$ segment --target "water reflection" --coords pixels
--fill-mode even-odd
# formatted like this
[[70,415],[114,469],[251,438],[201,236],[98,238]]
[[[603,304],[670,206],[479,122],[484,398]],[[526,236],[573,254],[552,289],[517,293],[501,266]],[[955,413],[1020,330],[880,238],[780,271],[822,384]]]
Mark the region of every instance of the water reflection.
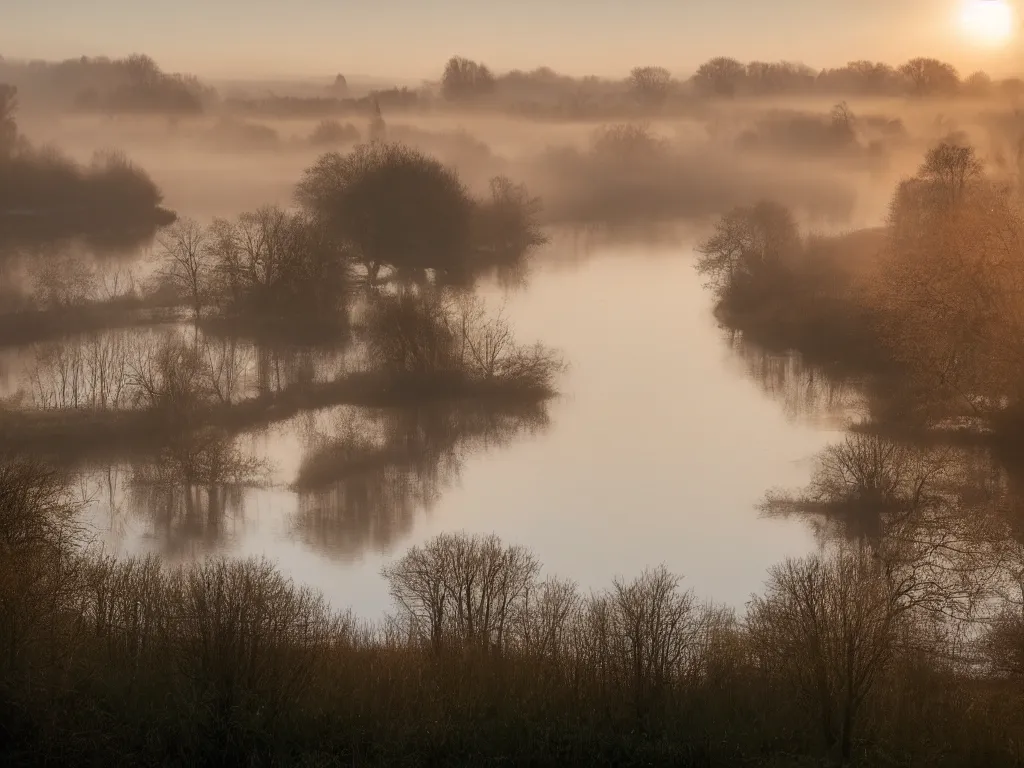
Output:
[[300,500],[293,533],[310,547],[337,558],[350,559],[366,550],[389,551],[409,535],[419,510],[430,511],[445,491],[457,482],[466,456],[505,446],[521,434],[537,434],[550,426],[545,403],[517,404],[487,401],[469,401],[408,408],[375,410],[363,415],[349,410],[334,414],[329,425],[324,428],[310,422],[305,429],[306,450],[295,485]]
[[1021,549],[1005,511],[1020,504],[1009,493],[1005,473],[985,450],[902,442],[864,431],[856,431],[817,454],[811,483],[797,492],[770,492],[761,507],[768,517],[800,517],[810,526],[822,547],[835,542],[851,542],[872,553],[895,577],[933,594],[958,595],[958,609],[966,615],[1018,578]]
[[[43,413],[62,414],[70,419],[154,412],[171,400],[184,398],[205,412],[219,408],[228,423],[234,406],[237,416],[244,416],[248,407],[269,403],[277,396],[317,391],[329,401],[331,392],[314,389],[319,385],[342,384],[346,374],[374,374],[362,344],[309,345],[282,340],[270,341],[205,333],[186,324],[165,324],[161,326],[78,333],[59,340],[10,347],[0,351],[0,396],[23,417]],[[330,402],[319,402],[305,407],[322,407]]]
[[[110,548],[125,555],[157,551],[174,560],[210,553],[267,555],[298,580],[323,589],[338,606],[353,605],[371,616],[389,601],[377,571],[388,558],[437,531],[467,529],[530,544],[555,571],[591,586],[607,584],[609,573],[632,573],[662,560],[686,575],[694,589],[738,605],[761,584],[766,566],[813,544],[801,525],[758,520],[752,507],[768,485],[805,480],[804,460],[830,438],[807,423],[785,423],[775,406],[723,359],[721,339],[688,253],[675,246],[594,252],[575,270],[536,258],[528,290],[505,292],[491,284],[476,291],[504,305],[517,337],[541,340],[563,351],[573,367],[557,383],[564,396],[543,409],[478,402],[389,409],[317,408],[344,401],[275,394],[322,391],[316,384],[367,366],[359,343],[325,351],[296,339],[242,338],[227,329],[194,328],[188,323],[151,329],[125,329],[123,347],[170,332],[202,353],[203,421],[233,434],[235,450],[273,462],[273,483],[221,480],[186,471],[190,461],[169,457],[165,434],[143,429],[141,443],[90,425],[81,440],[48,440],[40,449],[65,454],[68,462],[87,471],[94,500],[92,515]],[[66,342],[83,350],[66,356],[88,359],[95,340],[82,333]],[[51,411],[55,419],[79,418],[89,407]],[[10,374],[22,385],[30,381],[13,365]],[[528,443],[522,436],[541,432],[546,438]],[[45,375],[51,387],[60,377]],[[354,315],[356,337],[363,332]]]
[[79,238],[57,242],[16,246],[0,244],[0,344],[13,345],[58,338],[88,330],[98,331],[113,328],[166,322],[180,315],[175,302],[151,285],[153,266],[146,258],[141,243],[122,250],[97,248]]
[[267,485],[271,467],[266,459],[252,455],[241,448],[237,439],[220,430],[207,429],[174,437],[157,456],[139,457],[129,463],[108,465],[101,469],[89,469],[82,472],[83,494],[98,513],[93,519],[107,535],[108,544],[116,545],[129,535],[133,526],[141,524],[160,554],[173,559],[196,556],[224,549],[226,529],[244,524],[246,502],[251,491]]
[[862,382],[827,372],[807,362],[797,352],[778,353],[767,350],[748,340],[740,331],[724,330],[725,342],[747,376],[758,384],[762,391],[778,403],[788,419],[815,423],[824,427],[841,428],[864,415],[866,403]]
[[246,491],[265,482],[269,474],[269,466],[264,459],[247,455],[228,434],[208,429],[178,437],[162,453],[157,462],[132,465],[129,483],[133,507],[151,520],[154,533],[165,554],[176,555],[186,551],[194,553],[217,548],[222,539],[225,518],[229,515],[242,517]]

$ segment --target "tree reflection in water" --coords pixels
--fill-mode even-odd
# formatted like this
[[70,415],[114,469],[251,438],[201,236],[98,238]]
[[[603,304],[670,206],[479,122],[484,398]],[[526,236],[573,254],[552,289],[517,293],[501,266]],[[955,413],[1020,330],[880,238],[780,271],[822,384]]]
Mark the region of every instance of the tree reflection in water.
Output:
[[389,551],[410,534],[419,510],[430,510],[446,489],[456,483],[467,457],[486,450],[504,447],[521,434],[536,434],[549,427],[549,416],[545,403],[529,404],[471,400],[406,408],[380,409],[359,413],[346,409],[325,427],[310,423],[305,434],[306,450],[294,488],[300,497],[294,525],[295,535],[312,548],[338,558],[353,558],[366,550]]
[[1020,541],[1006,512],[1013,503],[1005,474],[985,451],[938,445],[917,445],[862,431],[852,431],[842,442],[826,447],[816,458],[813,478],[806,488],[797,492],[769,491],[761,507],[764,515],[801,518],[810,525],[822,549],[847,542],[872,555],[885,570],[919,592],[923,602],[955,595],[957,610],[968,616],[1020,579],[1022,559]]
[[832,427],[845,427],[850,421],[863,415],[867,403],[863,390],[863,383],[854,379],[831,374],[807,362],[797,352],[778,353],[767,350],[746,338],[740,331],[725,331],[726,343],[747,377],[755,381],[766,394],[780,404],[787,419]]
[[105,514],[93,520],[116,543],[127,535],[133,517],[150,523],[147,536],[156,541],[161,555],[176,558],[218,551],[224,544],[227,520],[241,520],[249,491],[268,482],[269,466],[265,460],[251,456],[241,449],[237,439],[221,431],[209,429],[172,439],[156,457],[140,457],[128,465],[112,465],[82,474],[82,496]]

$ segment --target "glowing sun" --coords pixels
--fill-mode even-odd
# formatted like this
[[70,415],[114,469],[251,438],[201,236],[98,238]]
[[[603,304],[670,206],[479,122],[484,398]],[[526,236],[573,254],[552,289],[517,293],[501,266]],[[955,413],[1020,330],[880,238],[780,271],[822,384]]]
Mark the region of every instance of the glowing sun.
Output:
[[977,43],[990,46],[998,46],[1008,43],[1015,34],[1016,23],[1014,10],[1007,0],[964,0],[960,17],[960,25],[964,33]]

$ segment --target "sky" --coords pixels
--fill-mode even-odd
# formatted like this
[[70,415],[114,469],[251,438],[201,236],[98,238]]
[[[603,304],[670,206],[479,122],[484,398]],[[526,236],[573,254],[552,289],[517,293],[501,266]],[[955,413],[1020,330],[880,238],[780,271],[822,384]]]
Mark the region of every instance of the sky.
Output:
[[[940,56],[966,73],[980,67],[997,74],[1024,71],[1024,33],[1003,49],[987,49],[973,43],[956,24],[962,3],[980,0],[363,0],[49,0],[0,0],[0,55],[9,58],[61,59],[86,55],[121,56],[138,51],[151,55],[165,70],[192,72],[210,77],[324,76],[338,72],[415,80],[438,77],[448,57],[457,54],[484,61],[497,71],[545,65],[573,75],[622,76],[635,65],[657,64],[683,75],[716,54],[748,59],[803,61],[815,67],[838,66],[852,59],[871,58],[896,63],[916,55]],[[1012,3],[1024,19],[1024,0],[999,0]]]

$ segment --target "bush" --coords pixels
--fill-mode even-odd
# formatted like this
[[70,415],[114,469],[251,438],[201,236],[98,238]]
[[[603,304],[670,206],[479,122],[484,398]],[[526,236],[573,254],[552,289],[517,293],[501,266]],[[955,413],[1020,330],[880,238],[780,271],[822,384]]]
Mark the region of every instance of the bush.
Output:
[[309,138],[309,143],[314,146],[338,145],[358,142],[361,137],[359,130],[350,123],[343,124],[336,120],[330,119],[325,119],[316,126]]
[[134,223],[142,217],[152,218],[162,201],[162,194],[147,173],[132,163],[120,152],[97,153],[89,167],[83,168],[52,148],[26,150],[0,163],[0,210],[86,223],[107,222]]
[[395,295],[380,294],[372,298],[365,322],[367,344],[371,363],[394,376],[411,376],[426,379],[448,379],[474,386],[484,385],[545,393],[553,393],[554,377],[564,369],[564,364],[555,352],[539,344],[532,347],[523,347],[515,342],[512,329],[501,313],[490,315],[479,300],[431,292],[420,294],[404,292]]

